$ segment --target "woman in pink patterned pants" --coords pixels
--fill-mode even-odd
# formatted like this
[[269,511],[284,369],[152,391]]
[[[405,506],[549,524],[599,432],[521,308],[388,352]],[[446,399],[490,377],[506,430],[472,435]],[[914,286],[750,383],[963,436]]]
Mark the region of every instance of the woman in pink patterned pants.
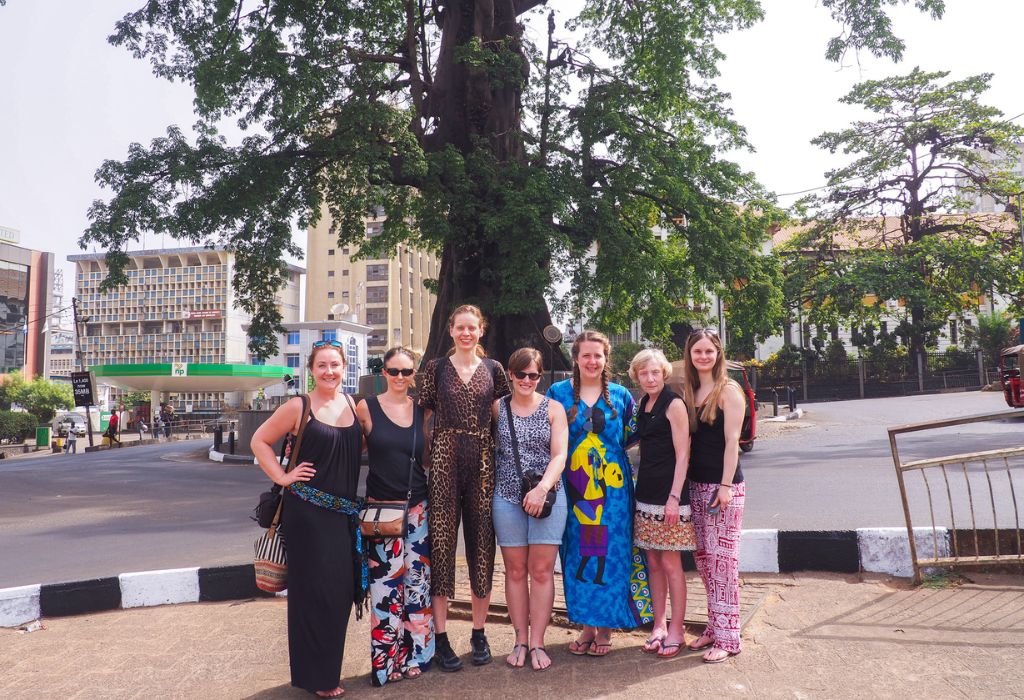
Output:
[[739,386],[729,379],[722,345],[714,329],[693,331],[688,338],[684,355],[684,391],[686,404],[693,409],[691,420],[692,435],[690,461],[687,475],[690,485],[690,500],[697,541],[695,562],[707,592],[708,623],[701,636],[688,646],[693,650],[709,648],[702,658],[707,663],[719,663],[740,653],[739,567],[739,551],[745,495],[745,488],[739,462],[739,437],[745,408],[743,395]]

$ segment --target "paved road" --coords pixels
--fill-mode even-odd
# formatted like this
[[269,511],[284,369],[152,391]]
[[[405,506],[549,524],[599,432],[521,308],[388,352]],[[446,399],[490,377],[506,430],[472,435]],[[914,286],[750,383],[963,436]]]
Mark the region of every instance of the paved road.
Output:
[[[108,576],[126,571],[248,562],[257,529],[248,517],[260,491],[269,484],[257,467],[214,463],[205,459],[206,442],[199,440],[67,456],[60,455],[0,461],[0,587]],[[768,432],[742,460],[749,488],[744,527],[799,530],[905,526],[885,428],[894,424],[1001,410],[999,394],[962,393],[931,396],[810,404],[807,417]],[[907,457],[923,457],[1024,443],[1024,421],[969,426],[945,431],[934,437],[908,437]],[[927,524],[928,511],[920,488],[915,489],[916,523]],[[1007,513],[1007,489],[996,489],[1000,513]],[[1024,516],[1024,481],[1016,487],[1020,511]]]
[[[825,529],[896,526],[906,527],[886,429],[890,426],[1007,410],[1000,394],[985,391],[908,397],[808,404],[805,418],[765,429],[765,439],[756,441],[754,450],[741,458],[748,488],[744,526],[748,528]],[[919,459],[1005,447],[1024,445],[1024,410],[1018,420],[969,425],[903,436],[899,440],[902,459]],[[907,478],[916,526],[930,523],[926,492],[917,474]],[[1004,473],[993,481],[1000,526],[1014,525],[1012,505]],[[990,525],[992,518],[987,489],[980,493],[977,473],[971,480],[976,501],[979,526]],[[939,526],[949,519],[943,485],[931,482],[937,510],[942,494],[945,511],[935,514]],[[1017,468],[1017,505],[1024,518],[1024,470]],[[956,510],[958,526],[970,522],[965,509]],[[964,483],[950,479],[955,499],[961,497],[956,488]]]
[[259,531],[248,517],[261,489],[270,485],[258,467],[215,463],[205,459],[206,439],[65,456],[58,455],[0,461],[0,587],[106,576],[125,571],[241,563],[251,558],[251,545]]

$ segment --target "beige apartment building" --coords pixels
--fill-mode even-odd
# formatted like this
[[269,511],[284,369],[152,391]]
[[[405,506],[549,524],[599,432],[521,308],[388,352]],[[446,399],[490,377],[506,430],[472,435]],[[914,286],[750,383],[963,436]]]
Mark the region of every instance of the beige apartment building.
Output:
[[[128,284],[103,294],[98,289],[108,272],[103,253],[71,255],[67,258],[76,265],[75,294],[78,299],[82,333],[81,346],[87,365],[174,363],[249,363],[247,332],[243,328],[252,318],[236,307],[231,280],[234,273],[234,254],[222,248],[190,247],[129,252]],[[180,413],[190,406],[196,411],[217,411],[224,400],[233,405],[240,398],[213,392],[186,392],[168,397]],[[289,264],[287,285],[278,292],[278,302],[285,323],[299,322],[300,279],[304,269]],[[110,401],[121,393],[114,389]]]
[[[367,340],[367,351],[370,356],[383,353],[389,346],[402,345],[421,353],[425,347],[436,297],[424,287],[424,280],[438,277],[440,261],[436,255],[403,245],[399,246],[394,258],[353,260],[357,247],[338,247],[336,236],[330,233],[330,218],[326,215],[308,232],[305,321],[348,320],[371,327]],[[366,236],[371,237],[381,234],[383,218],[366,220]]]

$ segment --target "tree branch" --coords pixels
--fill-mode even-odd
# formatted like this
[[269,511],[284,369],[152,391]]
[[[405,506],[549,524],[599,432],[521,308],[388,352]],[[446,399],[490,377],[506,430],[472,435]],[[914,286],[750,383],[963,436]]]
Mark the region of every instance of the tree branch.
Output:
[[517,17],[540,5],[546,5],[547,0],[515,0],[514,5],[515,13]]

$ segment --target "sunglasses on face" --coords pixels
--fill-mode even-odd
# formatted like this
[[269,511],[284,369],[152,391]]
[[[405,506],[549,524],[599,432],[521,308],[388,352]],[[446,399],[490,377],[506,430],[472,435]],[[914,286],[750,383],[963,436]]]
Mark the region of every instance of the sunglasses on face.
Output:
[[602,433],[605,427],[605,415],[602,409],[594,407],[587,407],[584,412],[585,421],[583,426],[585,431],[597,434]]
[[319,348],[328,346],[337,348],[342,349],[344,348],[343,344],[337,340],[320,340],[316,341],[312,344],[312,348]]
[[400,375],[407,378],[412,376],[416,369],[409,368],[405,368],[401,369],[397,368],[384,368],[383,371],[388,375],[392,377],[397,377]]
[[514,371],[513,374],[514,377],[520,380],[538,381],[541,377],[541,374],[539,373],[520,371]]

